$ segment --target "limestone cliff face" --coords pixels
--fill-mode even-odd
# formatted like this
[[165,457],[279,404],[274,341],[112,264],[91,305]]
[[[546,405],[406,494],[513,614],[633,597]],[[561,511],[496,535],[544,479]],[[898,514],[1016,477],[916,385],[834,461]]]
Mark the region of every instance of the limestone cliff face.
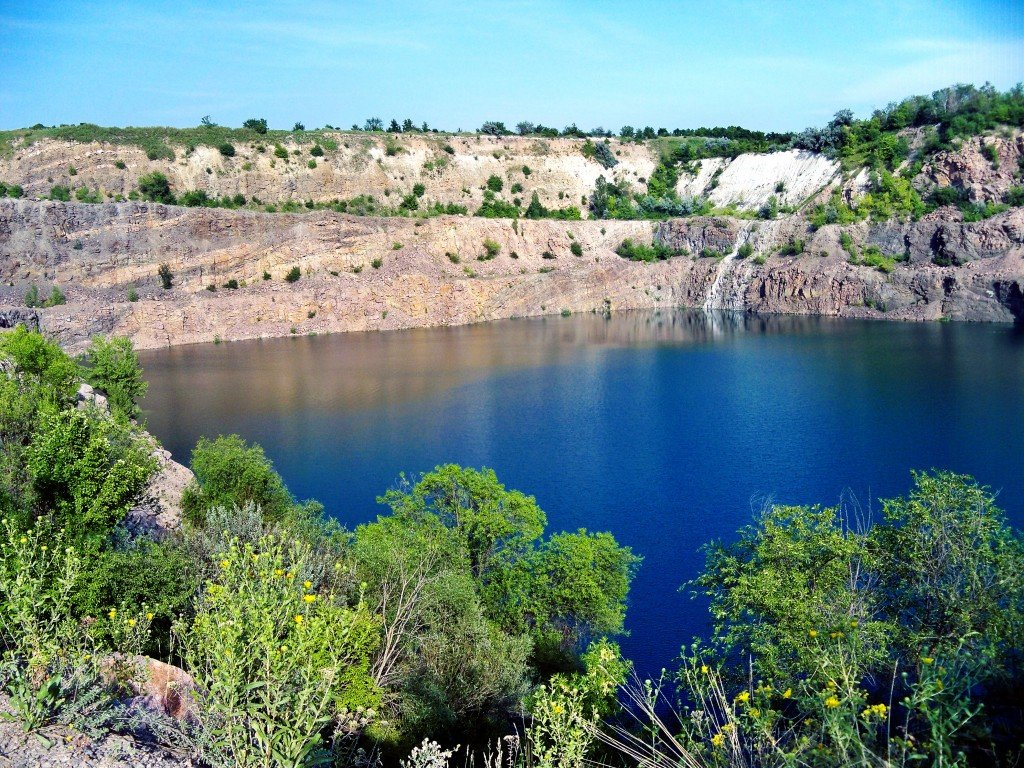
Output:
[[[890,274],[849,263],[834,225],[812,232],[800,216],[764,222],[705,216],[659,223],[639,221],[521,221],[444,217],[421,220],[353,217],[334,213],[272,214],[134,203],[93,205],[4,200],[0,206],[0,318],[29,315],[71,349],[81,348],[97,332],[128,335],[141,349],[184,343],[328,332],[458,324],[548,313],[687,306],[755,311],[921,319],[1024,320],[1024,209],[1015,209],[982,222],[965,223],[950,209],[914,221],[846,226],[859,246],[874,244],[887,253],[910,255]],[[690,254],[651,264],[630,262],[613,251],[626,237],[645,243],[655,238]],[[33,310],[22,309],[25,286],[59,284],[69,299],[66,305]],[[801,256],[754,258],[798,237],[806,242]],[[156,269],[166,262],[175,276],[171,290],[161,289]],[[957,266],[937,267],[930,258],[941,250]],[[485,260],[485,239],[501,245],[497,256]],[[740,260],[736,248],[750,242],[755,256]],[[295,266],[303,276],[292,284],[282,278]],[[706,249],[727,255],[723,258],[700,257]],[[128,301],[130,287],[138,293],[138,301]],[[238,289],[222,287],[233,279]]]
[[[273,142],[238,143],[234,157],[223,157],[216,148],[199,146],[190,151],[178,145],[175,160],[149,160],[139,147],[101,143],[77,143],[47,139],[15,147],[9,156],[0,158],[0,181],[22,184],[28,197],[46,197],[55,183],[75,189],[82,186],[107,194],[127,197],[136,187],[139,176],[155,171],[166,173],[176,193],[199,188],[216,197],[240,194],[273,205],[287,200],[320,202],[369,195],[392,207],[418,183],[424,185],[423,206],[435,201],[463,205],[474,211],[480,205],[487,180],[492,174],[503,180],[503,196],[507,201],[519,196],[526,205],[534,191],[547,207],[581,206],[600,176],[629,183],[641,189],[657,163],[656,155],[649,146],[611,141],[619,164],[609,170],[582,155],[583,139],[546,139],[478,136],[355,134],[332,134],[336,149],[324,149],[323,156],[312,157],[313,140],[283,143],[287,158],[275,157]],[[514,184],[522,185],[522,191],[512,192]]]

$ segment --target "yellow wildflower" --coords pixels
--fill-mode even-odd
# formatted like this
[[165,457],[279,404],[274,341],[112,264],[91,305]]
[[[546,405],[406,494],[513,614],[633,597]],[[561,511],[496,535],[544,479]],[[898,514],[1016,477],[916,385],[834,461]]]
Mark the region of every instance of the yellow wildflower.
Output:
[[40,549],[44,552],[46,552],[48,548],[47,545],[42,545]]
[[289,571],[286,575],[286,578],[290,580],[293,579],[294,579],[294,574],[290,572]]
[[706,664],[702,664],[700,669],[701,673],[706,674],[709,672],[709,668]]
[[811,629],[808,634],[811,638],[815,638],[818,634],[817,630]]
[[749,711],[751,716],[756,717],[754,718],[759,717],[761,711],[757,708],[751,708]]
[[315,601],[317,596],[312,594],[308,594],[303,597],[303,600],[307,603],[311,603]]
[[792,696],[792,690],[791,688],[787,688],[785,692],[782,695],[784,699],[790,699]]
[[749,700],[750,696],[749,691],[743,691],[736,696],[735,700],[740,703],[745,703]]
[[858,627],[860,621],[856,620],[852,620],[850,624],[850,626],[854,628]]
[[130,618],[127,623],[129,627],[133,627],[136,625],[136,621],[134,618]]
[[284,573],[283,569],[278,568],[280,569],[275,569],[274,574],[275,576],[279,576],[279,577],[284,575]]
[[220,566],[223,570],[228,568],[230,564],[229,560],[225,559],[221,561],[220,562]]
[[152,612],[147,612],[146,615],[147,620],[148,620],[152,621],[154,617],[154,613]]
[[711,742],[714,747],[719,748],[724,747],[725,737],[721,732],[716,734],[711,738]]
[[930,665],[934,663],[934,658],[930,657],[922,657],[921,659],[922,663],[926,665]]
[[307,579],[304,583],[305,590],[306,589],[310,589],[312,586],[312,582],[308,580]]
[[28,540],[26,536],[21,536],[19,540],[19,543],[24,544],[26,544]]
[[296,616],[295,614],[294,620],[296,624],[301,624],[303,621],[303,617],[301,614],[297,614]]
[[840,700],[834,696],[830,696],[826,698],[824,703],[827,708],[832,709],[838,708],[840,705]]
[[117,613],[116,609],[111,609],[108,613],[108,618],[113,619],[116,617]]

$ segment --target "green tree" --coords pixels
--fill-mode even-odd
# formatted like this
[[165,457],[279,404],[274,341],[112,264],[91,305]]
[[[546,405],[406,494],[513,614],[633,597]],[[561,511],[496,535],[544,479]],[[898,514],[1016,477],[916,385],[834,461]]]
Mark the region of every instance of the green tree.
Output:
[[93,337],[90,345],[86,352],[86,377],[90,384],[101,390],[107,395],[112,412],[117,416],[129,419],[135,419],[140,413],[138,402],[146,393],[148,385],[144,379],[137,354],[130,339],[123,337],[105,337],[97,335]]
[[253,131],[258,134],[266,134],[268,131],[268,124],[266,119],[262,118],[249,118],[243,124],[243,128]]

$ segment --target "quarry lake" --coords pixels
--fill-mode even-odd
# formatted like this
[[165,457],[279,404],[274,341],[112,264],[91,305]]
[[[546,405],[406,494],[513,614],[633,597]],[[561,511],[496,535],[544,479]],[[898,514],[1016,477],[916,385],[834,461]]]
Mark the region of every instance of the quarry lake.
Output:
[[1024,525],[1024,329],[1007,325],[913,324],[798,317],[712,315],[682,310],[513,320],[462,327],[283,339],[173,348],[141,354],[150,390],[144,402],[149,429],[185,464],[198,437],[234,433],[261,444],[296,497],[320,499],[330,514],[351,527],[387,511],[374,501],[404,471],[412,475],[446,462],[493,467],[504,484],[534,495],[548,516],[548,530],[609,530],[644,559],[631,593],[624,650],[645,674],[671,665],[681,646],[707,627],[706,603],[678,590],[703,567],[702,544],[713,538],[732,538],[766,502],[840,504],[878,518],[881,499],[908,490],[911,469],[941,468],[970,474],[999,493],[998,502],[1016,526]]

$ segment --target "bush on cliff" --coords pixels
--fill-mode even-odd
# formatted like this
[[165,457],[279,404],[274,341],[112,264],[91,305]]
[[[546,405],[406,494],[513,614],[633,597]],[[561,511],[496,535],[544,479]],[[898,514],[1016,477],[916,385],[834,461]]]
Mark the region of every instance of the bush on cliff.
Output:
[[175,200],[169,181],[164,173],[155,171],[139,177],[138,184],[139,194],[146,200],[169,204],[173,204]]

